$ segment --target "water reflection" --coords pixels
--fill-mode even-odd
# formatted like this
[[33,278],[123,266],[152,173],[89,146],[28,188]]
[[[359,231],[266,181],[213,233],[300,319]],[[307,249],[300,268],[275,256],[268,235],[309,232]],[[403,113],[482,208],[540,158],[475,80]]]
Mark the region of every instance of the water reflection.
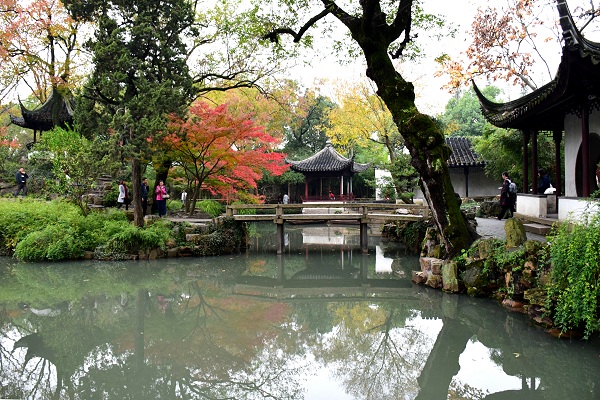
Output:
[[[361,255],[349,237],[341,243],[306,245],[300,232],[291,232],[287,254],[278,256],[257,250],[247,254],[229,257],[110,263],[19,264],[10,259],[1,259],[0,332],[1,398],[146,399],[150,398],[273,399],[465,399],[598,399],[599,393],[600,350],[596,342],[559,342],[529,324],[522,315],[508,313],[494,302],[447,294],[407,284],[417,259],[405,256],[401,249],[375,243],[369,255]],[[378,259],[404,273],[405,277],[379,272]],[[267,234],[255,244],[268,247]]]

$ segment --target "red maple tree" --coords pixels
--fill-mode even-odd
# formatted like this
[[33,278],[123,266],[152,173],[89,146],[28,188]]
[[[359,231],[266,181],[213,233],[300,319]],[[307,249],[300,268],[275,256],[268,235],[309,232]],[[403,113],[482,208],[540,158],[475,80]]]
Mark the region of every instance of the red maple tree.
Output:
[[[280,175],[288,168],[284,162],[285,154],[275,151],[281,140],[266,133],[262,127],[255,124],[250,114],[235,114],[228,112],[228,103],[213,107],[204,102],[196,102],[191,106],[186,121],[172,116],[164,141],[173,160],[179,163],[193,183],[189,209],[193,211],[202,188],[229,200],[236,199],[240,191],[252,192],[265,171],[275,175]],[[255,193],[249,194],[258,199]]]

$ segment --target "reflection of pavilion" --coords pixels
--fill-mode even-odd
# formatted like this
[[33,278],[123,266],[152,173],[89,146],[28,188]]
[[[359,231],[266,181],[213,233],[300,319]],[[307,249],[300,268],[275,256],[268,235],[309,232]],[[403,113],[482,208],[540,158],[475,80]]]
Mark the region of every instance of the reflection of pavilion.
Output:
[[[335,226],[307,227],[302,229],[302,242],[306,252],[308,253],[310,245],[321,245],[326,246],[339,247],[342,267],[345,265],[345,251],[347,252],[346,256],[351,261],[353,257],[353,249],[360,247],[358,231],[354,228]],[[375,270],[377,274],[387,274],[393,272],[392,265],[395,261],[393,258],[385,257],[383,248],[376,244],[375,249],[376,254],[375,261]]]
[[355,247],[359,246],[359,237],[357,232],[353,232],[353,229],[349,228],[333,226],[324,226],[320,227],[307,227],[302,229],[303,245],[309,245],[313,244],[324,245],[349,246]]

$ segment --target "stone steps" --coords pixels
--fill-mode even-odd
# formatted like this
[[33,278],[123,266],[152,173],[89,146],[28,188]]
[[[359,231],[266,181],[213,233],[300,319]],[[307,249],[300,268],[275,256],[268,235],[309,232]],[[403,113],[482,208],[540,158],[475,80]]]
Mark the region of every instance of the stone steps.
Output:
[[523,225],[526,232],[534,233],[537,234],[545,236],[549,234],[551,231],[552,227],[544,224],[534,223],[524,223]]

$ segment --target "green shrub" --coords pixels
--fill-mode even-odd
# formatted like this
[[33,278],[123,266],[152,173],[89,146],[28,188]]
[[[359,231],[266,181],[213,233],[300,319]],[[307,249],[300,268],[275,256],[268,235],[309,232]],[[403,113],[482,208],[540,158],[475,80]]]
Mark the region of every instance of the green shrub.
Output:
[[586,337],[600,329],[600,213],[595,213],[585,223],[572,225],[564,224],[550,237],[550,252],[552,264],[551,275],[551,283],[548,289],[547,309],[553,309],[553,319],[556,325],[563,330],[584,328]]
[[105,247],[105,251],[109,253],[136,253],[140,250],[156,248],[159,247],[164,249],[167,241],[172,238],[172,232],[169,220],[160,220],[145,228],[137,227],[125,221],[109,221],[105,224],[104,228],[107,238]]
[[102,202],[104,207],[115,207],[117,204],[117,202],[119,194],[118,183],[113,183],[111,187],[111,190],[107,191],[103,194],[103,198]]
[[0,242],[3,250],[2,254],[10,254],[13,250],[15,257],[21,260],[31,261],[75,259],[81,257],[85,251],[94,251],[102,245],[105,253],[116,254],[135,253],[140,250],[158,247],[164,248],[167,241],[173,239],[169,221],[161,220],[145,228],[138,228],[131,224],[123,212],[113,209],[103,212],[95,211],[84,217],[75,205],[61,201],[48,202],[32,200],[18,201],[6,200],[0,202],[0,237]]
[[166,203],[168,211],[170,212],[174,212],[181,211],[183,208],[183,202],[179,201],[181,200],[169,199]]
[[220,203],[214,200],[203,200],[198,203],[197,202],[197,207],[201,209],[202,211],[203,212],[208,214],[212,217],[214,218],[219,216],[223,213],[222,207]]

